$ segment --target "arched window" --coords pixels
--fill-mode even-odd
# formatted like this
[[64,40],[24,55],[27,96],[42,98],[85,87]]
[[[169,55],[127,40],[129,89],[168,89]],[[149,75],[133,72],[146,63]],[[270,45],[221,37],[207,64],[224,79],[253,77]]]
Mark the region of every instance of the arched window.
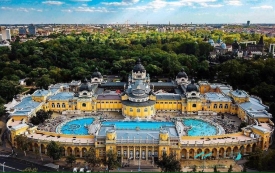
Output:
[[217,108],[217,104],[214,104],[214,108]]
[[60,103],[57,103],[57,107],[60,108]]
[[225,104],[225,109],[229,108],[228,107],[228,104]]
[[223,105],[221,104],[220,103],[219,108],[223,108]]
[[144,112],[147,112],[149,110],[146,108],[145,107]]
[[52,104],[52,108],[55,108],[55,104],[53,102]]
[[62,103],[62,108],[65,108],[65,103]]
[[82,103],[82,107],[86,107],[86,103]]
[[133,110],[134,109],[130,108],[130,112],[133,112]]
[[138,107],[137,112],[140,112],[140,109]]
[[86,91],[85,93],[84,91],[83,95],[87,95]]
[[193,104],[192,107],[196,107],[196,104]]

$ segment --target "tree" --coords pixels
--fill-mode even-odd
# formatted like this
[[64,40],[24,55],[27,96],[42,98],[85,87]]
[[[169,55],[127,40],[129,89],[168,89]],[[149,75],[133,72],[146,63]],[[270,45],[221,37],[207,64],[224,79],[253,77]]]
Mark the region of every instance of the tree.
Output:
[[84,154],[84,159],[87,163],[92,164],[92,168],[93,167],[97,164],[100,163],[100,158],[99,160],[96,156],[96,152],[94,147],[91,148],[91,149]]
[[228,172],[232,173],[231,172],[233,171],[233,166],[231,164],[228,170]]
[[193,172],[197,172],[197,167],[198,166],[194,165],[192,171]]
[[214,169],[214,173],[217,173],[218,172],[217,167],[215,164]]
[[71,154],[72,155],[67,156],[66,158],[66,162],[67,164],[71,164],[71,168],[72,166],[72,164],[76,161],[76,157],[75,156]]
[[54,83],[56,82],[52,79],[51,79],[49,75],[43,75],[42,77],[37,79],[36,82],[36,86],[42,88],[47,89],[50,84]]
[[28,167],[23,170],[21,171],[24,172],[37,172],[37,170],[39,169],[35,168]]
[[62,148],[58,142],[52,141],[47,145],[47,155],[53,159],[53,163],[56,160],[60,159],[62,154],[63,149]]
[[107,167],[109,173],[110,168],[111,169],[113,169],[119,166],[119,163],[117,159],[117,154],[112,151],[114,150],[108,150],[106,156],[105,161],[104,159],[104,163]]
[[176,160],[176,158],[175,154],[171,153],[168,155],[164,152],[162,157],[159,161],[158,160],[156,164],[161,168],[162,172],[180,172],[181,170],[181,166],[180,161]]
[[35,125],[37,125],[44,122],[46,119],[50,119],[53,112],[52,111],[48,111],[40,110],[36,112],[36,116],[34,116],[30,118],[30,122]]
[[24,151],[25,157],[26,155],[26,149],[27,151],[29,144],[30,146],[30,142],[27,137],[28,136],[21,135],[17,135],[15,138],[16,144],[17,142],[17,148],[20,150]]

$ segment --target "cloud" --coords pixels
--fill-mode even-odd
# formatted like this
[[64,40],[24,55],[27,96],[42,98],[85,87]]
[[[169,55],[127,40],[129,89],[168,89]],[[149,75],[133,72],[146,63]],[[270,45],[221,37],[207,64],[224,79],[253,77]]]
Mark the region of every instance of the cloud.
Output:
[[107,9],[104,7],[96,7],[98,8],[94,7],[79,7],[72,9],[73,11],[80,12],[99,12],[103,13],[114,12],[116,11],[111,11]]
[[12,8],[8,7],[1,7],[1,10],[12,10]]
[[205,3],[201,3],[199,4],[203,7],[217,8],[223,7],[225,5],[219,4],[209,4]]
[[41,12],[44,10],[32,8],[26,8],[20,7],[16,8],[6,7],[1,7],[0,9],[3,10],[11,10],[16,11],[27,12],[34,11]]
[[239,0],[229,0],[225,1],[227,5],[236,6],[241,6],[242,4],[243,3]]
[[66,10],[60,10],[63,12],[67,12],[69,13],[74,12],[72,10],[68,9]]
[[261,5],[263,6],[259,6],[251,7],[251,9],[273,9],[273,6],[267,5]]
[[120,2],[102,2],[102,4],[112,6],[126,6],[135,4],[139,2],[139,0],[123,0]]
[[60,5],[65,4],[63,2],[59,1],[44,1],[41,3],[49,5]]

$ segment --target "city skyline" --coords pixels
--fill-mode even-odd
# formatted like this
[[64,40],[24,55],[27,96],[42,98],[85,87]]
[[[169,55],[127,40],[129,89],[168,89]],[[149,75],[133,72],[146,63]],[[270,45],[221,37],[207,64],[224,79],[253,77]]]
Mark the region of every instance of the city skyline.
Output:
[[275,23],[275,2],[271,0],[101,0],[103,1],[95,0],[37,0],[33,1],[27,0],[0,0],[0,8],[1,12],[0,19],[1,23],[9,24],[32,23],[39,24],[43,23],[80,24],[114,24],[118,23],[141,24],[150,23],[148,24],[167,23],[175,24],[188,23],[244,23],[249,19],[253,25],[253,23]]

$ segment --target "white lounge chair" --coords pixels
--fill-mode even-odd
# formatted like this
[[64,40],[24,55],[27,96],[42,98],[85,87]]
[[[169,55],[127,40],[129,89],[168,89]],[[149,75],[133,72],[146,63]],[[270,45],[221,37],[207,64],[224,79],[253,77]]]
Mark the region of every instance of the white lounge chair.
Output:
[[80,171],[78,172],[84,172],[84,168],[80,168]]
[[76,166],[73,170],[73,172],[78,172],[78,168]]

